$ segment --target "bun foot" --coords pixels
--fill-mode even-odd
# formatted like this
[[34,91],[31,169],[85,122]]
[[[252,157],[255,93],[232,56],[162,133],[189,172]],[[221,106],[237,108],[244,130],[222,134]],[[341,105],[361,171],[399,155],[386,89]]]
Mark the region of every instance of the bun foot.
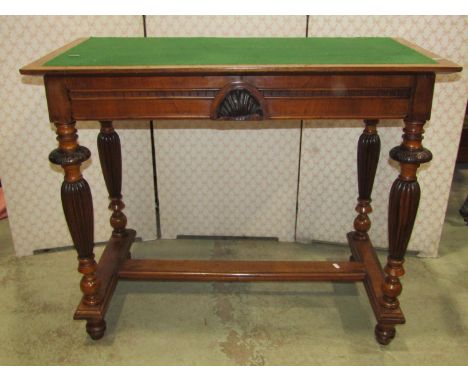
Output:
[[394,326],[377,324],[375,328],[375,335],[378,343],[379,343],[383,345],[388,345],[392,340],[395,336],[396,332]]
[[106,324],[105,320],[88,320],[86,326],[86,330],[88,334],[93,340],[97,340],[101,339],[104,335],[106,328]]

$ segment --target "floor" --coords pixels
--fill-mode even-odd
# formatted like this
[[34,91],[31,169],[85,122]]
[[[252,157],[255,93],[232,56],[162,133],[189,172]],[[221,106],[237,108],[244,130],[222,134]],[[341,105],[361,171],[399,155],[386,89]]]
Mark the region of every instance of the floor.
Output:
[[[468,361],[468,231],[457,211],[468,192],[468,166],[456,168],[440,251],[440,259],[424,259],[409,255],[405,266],[407,273],[403,280],[404,290],[400,300],[408,322],[397,328],[397,337],[387,348],[376,343],[373,334],[375,322],[362,284],[320,283],[233,283],[119,282],[107,316],[107,334],[102,340],[94,342],[85,335],[84,322],[71,320],[80,296],[76,258],[74,251],[50,253],[20,258],[14,257],[7,220],[0,221],[0,364],[9,365],[290,365],[466,365]],[[274,257],[330,259],[348,258],[347,247],[322,244],[275,243],[264,241],[163,240],[135,244],[132,251],[134,257],[148,257],[156,251],[159,257],[180,257],[187,253],[192,257],[261,258],[267,253]],[[383,262],[386,254],[382,250],[378,255]],[[98,255],[102,247],[95,249]]]

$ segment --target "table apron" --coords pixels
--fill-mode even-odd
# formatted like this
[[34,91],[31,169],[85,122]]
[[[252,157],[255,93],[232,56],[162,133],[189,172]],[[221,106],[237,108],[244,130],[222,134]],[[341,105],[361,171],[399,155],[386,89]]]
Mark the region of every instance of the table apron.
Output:
[[110,75],[87,75],[45,76],[51,122],[56,122],[67,118],[77,120],[173,119],[251,120],[274,119],[352,119],[373,118],[390,119],[405,118],[409,112],[417,82],[415,74],[359,73],[342,74],[324,73],[316,73],[305,75],[190,75],[170,76],[146,75],[114,76]]
[[[353,119],[371,118],[390,119],[404,118],[407,113],[409,100],[405,98],[328,98],[312,99],[308,98],[294,99],[289,98],[267,99],[266,104],[270,113],[265,119]],[[157,119],[161,120],[168,119],[217,119],[210,116],[210,110],[214,99],[171,99],[160,98],[153,99],[149,98],[129,99],[124,98],[118,99],[108,99],[72,100],[72,111],[74,120],[102,120]]]

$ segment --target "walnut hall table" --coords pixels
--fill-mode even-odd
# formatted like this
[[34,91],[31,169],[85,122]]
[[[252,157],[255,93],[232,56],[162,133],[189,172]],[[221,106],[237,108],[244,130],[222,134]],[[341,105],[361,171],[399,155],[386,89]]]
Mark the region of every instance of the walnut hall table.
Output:
[[[406,322],[397,299],[403,289],[399,279],[404,273],[404,257],[413,227],[420,197],[420,189],[416,175],[419,165],[432,159],[432,153],[422,145],[424,123],[429,120],[436,74],[462,71],[461,67],[400,39],[384,38],[89,38],[75,41],[22,68],[20,72],[26,75],[42,75],[44,79],[50,120],[57,128],[58,147],[49,156],[50,161],[63,167],[65,175],[61,190],[63,209],[78,256],[78,271],[83,274],[80,285],[83,296],[73,318],[87,320],[86,331],[94,339],[100,339],[106,330],[105,315],[118,280],[263,281],[322,281],[363,282],[376,318],[375,336],[380,344],[387,344],[395,337],[395,325]],[[121,192],[122,172],[120,141],[112,120],[149,119],[263,120],[272,119],[364,119],[364,129],[357,145],[358,191],[354,231],[347,233],[351,254],[349,261],[226,261],[162,260],[131,259],[129,250],[137,232],[127,228]],[[400,174],[390,190],[388,227],[389,255],[385,268],[380,265],[367,232],[370,228],[371,194],[379,156],[380,142],[377,132],[378,119],[401,119],[405,122],[402,143],[390,151],[390,157],[400,163]],[[98,263],[93,259],[93,207],[90,187],[81,174],[80,165],[90,157],[90,150],[78,144],[75,123],[84,120],[97,120],[102,124],[97,140],[100,161],[110,200],[112,235]]]

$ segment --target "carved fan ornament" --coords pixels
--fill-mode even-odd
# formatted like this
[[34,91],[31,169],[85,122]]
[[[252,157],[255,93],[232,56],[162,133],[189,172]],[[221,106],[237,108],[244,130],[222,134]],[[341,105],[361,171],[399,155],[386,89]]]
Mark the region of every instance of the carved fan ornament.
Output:
[[217,117],[219,119],[250,120],[248,119],[263,119],[263,112],[260,104],[255,97],[253,97],[247,89],[236,89],[228,93],[218,108]]
[[250,85],[242,83],[233,83],[235,84],[230,84],[221,90],[215,99],[213,105],[212,119],[225,120],[236,120],[240,121],[245,120],[262,120],[266,116],[263,99],[259,91]]

